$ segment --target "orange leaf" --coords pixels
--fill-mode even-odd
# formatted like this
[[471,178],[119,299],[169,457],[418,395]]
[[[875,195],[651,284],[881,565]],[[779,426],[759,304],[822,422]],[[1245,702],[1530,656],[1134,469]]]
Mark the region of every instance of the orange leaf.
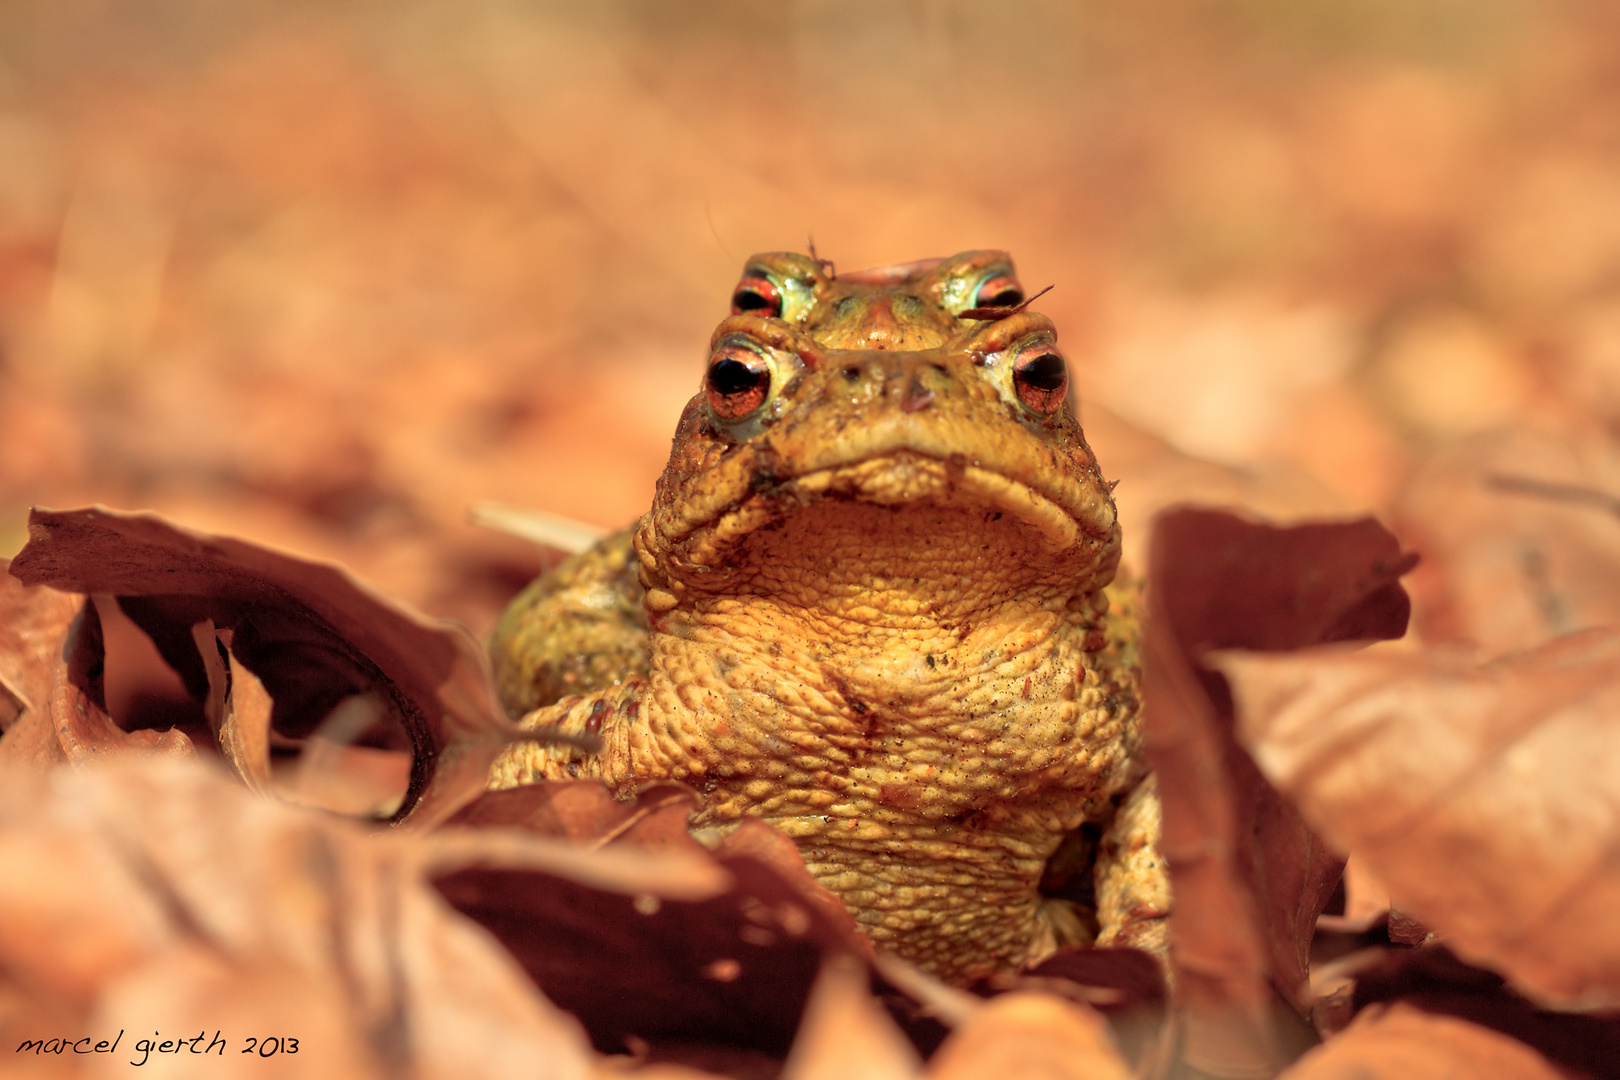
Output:
[[1595,630],[1487,664],[1453,652],[1345,655],[1331,651],[1291,657],[1222,656],[1240,706],[1241,735],[1269,777],[1294,799],[1339,850],[1352,851],[1389,890],[1394,903],[1437,931],[1462,957],[1501,971],[1533,999],[1568,1008],[1620,1007],[1620,873],[1612,854],[1620,844],[1620,802],[1615,795],[1620,749],[1614,718],[1620,710],[1620,633]]
[[4,571],[10,565],[0,560],[0,730],[6,734],[0,741],[0,759],[44,765],[63,760],[63,754],[51,728],[49,709],[53,663],[84,598],[48,588],[26,586]]
[[827,957],[816,980],[790,1054],[781,1073],[782,1080],[914,1080],[922,1065],[915,1050],[871,993],[866,965],[849,953],[834,953]]
[[971,1080],[991,1076],[1051,1078],[1055,1080],[1128,1080],[1133,1074],[1112,1042],[1106,1022],[1089,1008],[1045,994],[1014,992],[994,998],[957,1028],[936,1053],[924,1075],[929,1080]]
[[1306,1054],[1278,1080],[1450,1080],[1457,1077],[1488,1077],[1492,1080],[1562,1080],[1566,1076],[1530,1047],[1493,1030],[1460,1019],[1429,1014],[1407,1005],[1397,1004],[1389,1007],[1375,1006],[1361,1012],[1351,1026],[1324,1045]]
[[[123,1061],[139,1061],[139,1041],[155,1031],[163,1039],[220,1031],[230,1046],[208,1075],[265,1075],[402,1075],[430,1078],[522,1071],[532,1075],[583,1077],[591,1059],[578,1025],[534,992],[519,968],[478,929],[450,912],[422,879],[433,846],[415,835],[364,830],[355,823],[252,796],[217,770],[199,763],[123,755],[100,766],[11,773],[0,786],[0,855],[8,870],[0,879],[0,993],[48,1010],[67,1026],[5,1033],[13,1041],[72,1032],[110,1038],[124,1027]],[[595,873],[594,857],[529,841],[517,854],[565,873]],[[242,1055],[248,1036],[303,1039],[296,1056],[288,1053]]]

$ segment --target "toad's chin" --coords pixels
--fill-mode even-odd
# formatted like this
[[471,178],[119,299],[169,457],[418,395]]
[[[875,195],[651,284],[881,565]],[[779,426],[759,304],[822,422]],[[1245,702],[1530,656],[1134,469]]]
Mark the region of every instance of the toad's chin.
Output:
[[[726,592],[759,561],[739,554],[744,547],[757,549],[762,538],[773,551],[771,562],[794,561],[826,583],[841,576],[841,570],[923,582],[942,568],[936,552],[975,553],[1025,564],[1010,577],[1031,576],[1089,587],[1106,583],[1118,558],[1118,530],[1099,531],[1032,487],[982,465],[903,450],[819,469],[757,488],[675,542],[652,533],[656,523],[646,519],[638,542],[644,565],[658,579],[650,605],[670,607],[685,589]],[[984,573],[956,557],[950,573]]]
[[849,464],[817,470],[753,494],[693,534],[684,554],[695,565],[711,565],[747,534],[768,526],[800,508],[820,500],[855,501],[889,507],[920,504],[972,507],[1013,518],[1029,528],[1048,552],[1055,554],[1070,552],[1085,539],[1085,532],[1074,516],[1034,489],[979,465],[940,460],[906,450]]

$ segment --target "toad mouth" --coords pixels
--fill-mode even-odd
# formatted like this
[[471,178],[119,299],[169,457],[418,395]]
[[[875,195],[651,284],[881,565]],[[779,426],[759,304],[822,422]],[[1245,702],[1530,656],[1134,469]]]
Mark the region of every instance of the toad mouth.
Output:
[[750,534],[816,501],[839,499],[893,507],[924,504],[970,506],[1013,519],[1027,527],[1049,553],[1058,556],[1090,541],[1093,547],[1103,543],[1114,529],[1114,509],[1107,498],[1068,474],[1054,474],[1040,487],[1010,474],[1014,471],[958,452],[939,457],[907,445],[858,456],[847,452],[814,462],[804,471],[784,476],[780,458],[748,448],[708,473],[714,494],[701,505],[688,505],[676,528],[666,535],[682,552],[681,561],[696,567],[722,565],[728,551]]

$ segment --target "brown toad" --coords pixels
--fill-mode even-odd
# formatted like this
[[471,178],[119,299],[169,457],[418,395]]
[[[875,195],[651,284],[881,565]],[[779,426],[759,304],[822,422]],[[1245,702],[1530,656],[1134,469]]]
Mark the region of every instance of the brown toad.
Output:
[[1140,761],[1132,621],[1109,596],[1121,543],[1112,499],[1069,403],[1067,372],[1050,319],[1021,308],[1025,296],[1005,253],[984,251],[840,276],[816,258],[775,252],[750,259],[727,317],[714,332],[702,388],[685,409],[651,511],[632,527],[539,580],[507,609],[491,646],[505,704],[529,726],[599,734],[600,754],[524,744],[497,762],[491,784],[504,787],[543,778],[598,777],[623,796],[654,780],[686,781],[706,798],[693,827],[723,828],[746,813],[760,816],[794,839],[813,874],[844,901],[874,942],[960,983],[1018,966],[1065,942],[1092,940],[1086,904],[1046,899],[1038,886],[1061,863],[1094,874],[1097,942],[1161,946],[1168,894],[1156,850],[1157,803]]

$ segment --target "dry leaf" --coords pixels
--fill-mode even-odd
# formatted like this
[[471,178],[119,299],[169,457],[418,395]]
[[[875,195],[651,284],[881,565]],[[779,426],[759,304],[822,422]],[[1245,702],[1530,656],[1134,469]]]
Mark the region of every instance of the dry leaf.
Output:
[[1219,676],[1198,667],[1205,651],[1221,647],[1276,651],[1324,642],[1400,636],[1409,610],[1397,578],[1413,563],[1373,520],[1279,528],[1247,522],[1224,512],[1179,509],[1160,515],[1154,531],[1144,646],[1145,747],[1158,778],[1163,810],[1162,853],[1170,865],[1175,906],[1170,925],[1171,960],[1176,973],[1176,1006],[1186,1026],[1184,1054],[1198,1069],[1228,1075],[1268,1072],[1291,1058],[1309,1037],[1295,1013],[1275,1007],[1274,991],[1301,1013],[1309,1008],[1306,971],[1315,923],[1343,867],[1307,829],[1295,809],[1267,784],[1232,737],[1228,692]]
[[207,674],[208,692],[204,712],[224,757],[238,777],[255,794],[268,794],[274,789],[270,758],[270,742],[274,702],[260,680],[242,665],[229,648],[231,631],[219,632],[211,619],[203,619],[190,629]]
[[162,729],[123,730],[109,714],[105,681],[107,652],[101,613],[103,605],[94,598],[86,598],[79,615],[70,627],[53,666],[50,713],[56,739],[62,755],[71,763],[84,764],[115,754],[157,755],[179,758],[195,756],[195,748],[190,738],[178,725]]
[[[137,1053],[149,1031],[166,1039],[218,1032],[230,1045],[194,1075],[511,1076],[585,1077],[592,1058],[576,1023],[536,994],[517,966],[480,931],[448,910],[421,878],[432,845],[410,834],[371,833],[342,820],[256,797],[201,763],[126,756],[102,766],[9,775],[0,787],[0,849],[9,872],[0,879],[0,967],[8,987],[52,1008],[58,1025],[42,1030],[26,1026],[38,1017],[3,1015],[9,1047],[36,1038],[127,1033],[119,1050]],[[530,839],[527,856],[564,869],[590,869],[591,855],[549,849]],[[243,1056],[247,1038],[281,1040],[276,1054]]]
[[1416,605],[1415,624],[1426,641],[1472,643],[1490,655],[1525,648],[1580,629],[1620,624],[1620,455],[1610,433],[1510,431],[1476,437],[1439,453],[1425,463],[1403,493],[1396,515],[1402,537],[1424,554],[1424,563],[1410,580]]
[[0,760],[43,765],[64,760],[51,728],[49,707],[54,663],[83,598],[48,588],[26,586],[5,572],[10,563],[0,560],[0,732]]
[[1357,972],[1352,1004],[1355,1009],[1401,1003],[1485,1026],[1528,1045],[1554,1063],[1578,1076],[1608,1076],[1620,1057],[1620,1018],[1610,1014],[1591,1015],[1544,1010],[1514,991],[1499,974],[1467,965],[1443,945],[1431,944],[1421,948],[1388,950],[1380,960]]
[[1620,1007],[1620,875],[1613,853],[1620,840],[1620,802],[1613,779],[1620,774],[1620,737],[1613,722],[1620,709],[1620,633],[1592,631],[1485,664],[1454,652],[1344,655],[1333,651],[1285,657],[1221,656],[1240,706],[1240,734],[1269,778],[1291,796],[1337,849],[1351,852],[1389,889],[1394,903],[1437,931],[1466,959],[1501,971],[1531,997],[1566,1008]]
[[1495,1080],[1566,1080],[1566,1076],[1530,1047],[1486,1027],[1455,1018],[1432,1015],[1403,1004],[1365,1010],[1344,1032],[1304,1056],[1278,1080],[1450,1080],[1464,1076]]
[[[273,729],[294,738],[307,737],[343,700],[372,693],[379,695],[403,729],[414,758],[409,790],[399,814],[424,827],[442,820],[482,789],[490,760],[516,733],[494,704],[482,651],[460,627],[425,618],[359,584],[343,570],[232,539],[207,536],[176,527],[152,515],[128,514],[98,508],[71,512],[34,511],[30,519],[30,541],[10,567],[22,581],[120,597],[120,605],[149,635],[198,700],[208,697],[208,642],[200,656],[193,628],[206,621],[233,633],[230,651],[258,676],[274,700]],[[71,676],[62,703],[70,722],[89,724],[95,735],[111,737],[94,714],[106,706]],[[262,771],[261,748],[233,750],[252,774]],[[78,647],[94,655],[91,627],[85,626]]]
[[1129,948],[1075,948],[1061,951],[1009,983],[1008,988],[1040,990],[1085,1004],[1107,1018],[1122,1055],[1139,1074],[1147,1071],[1149,1064],[1168,1054],[1175,1028],[1166,1024],[1168,990],[1161,961],[1148,953]]
[[1084,1006],[1044,994],[1017,992],[995,997],[957,1028],[932,1058],[924,1075],[929,1080],[976,1080],[981,1077],[1000,1076],[1050,1080],[1127,1080],[1133,1075],[1112,1041],[1106,1021]]
[[750,854],[728,852],[723,843],[713,857],[687,833],[687,817],[697,805],[696,795],[676,785],[655,785],[633,802],[618,803],[595,781],[530,785],[488,794],[462,811],[455,824],[481,826],[472,837],[492,826],[511,825],[567,838],[603,854],[682,856],[722,869],[734,884],[724,895],[685,898],[606,896],[566,881],[511,869],[464,870],[442,876],[436,884],[453,905],[489,929],[508,948],[550,998],[580,1017],[600,1050],[620,1053],[636,1039],[658,1047],[671,1042],[723,1043],[785,1056],[825,950],[858,953],[866,947],[840,905],[836,919],[828,916],[825,899],[801,891],[798,880]]
[[790,1054],[782,1070],[781,1080],[914,1080],[921,1070],[921,1061],[913,1047],[870,991],[868,967],[851,953],[832,953],[825,959],[811,993]]
[[503,790],[488,790],[459,811],[448,824],[476,828],[517,826],[534,835],[564,839],[590,849],[625,840],[643,849],[673,847],[694,852],[704,850],[691,838],[685,823],[702,801],[691,788],[675,783],[652,784],[640,791],[634,800],[617,800],[599,780],[541,782]]

